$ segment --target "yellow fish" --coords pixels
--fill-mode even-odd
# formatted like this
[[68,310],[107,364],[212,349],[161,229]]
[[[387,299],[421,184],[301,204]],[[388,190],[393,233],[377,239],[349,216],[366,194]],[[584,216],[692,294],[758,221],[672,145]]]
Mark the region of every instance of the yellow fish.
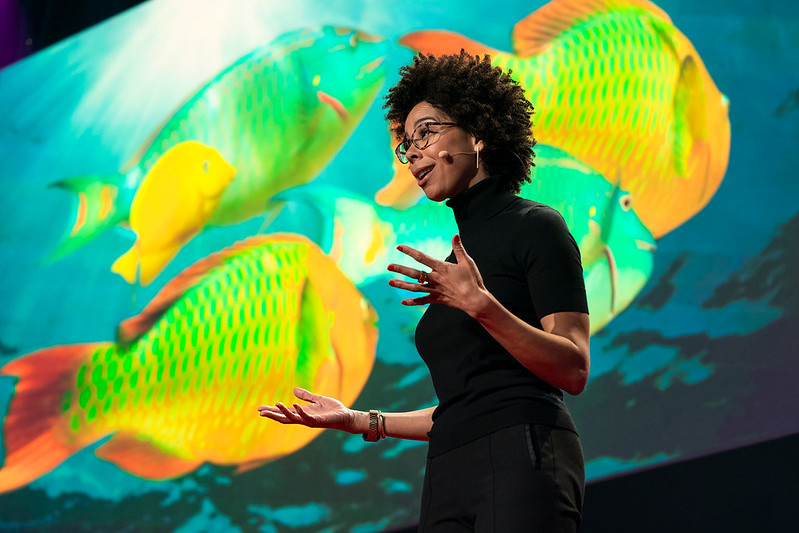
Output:
[[[392,157],[392,166],[393,176],[391,180],[375,194],[375,202],[379,205],[390,207],[397,209],[406,209],[413,206],[423,197],[423,193],[412,173],[408,170],[408,165],[401,163],[396,157]],[[394,138],[393,131],[390,131],[391,149],[393,154],[397,142]]]
[[159,274],[185,243],[202,230],[214,212],[223,193],[235,175],[235,170],[221,155],[217,150],[195,141],[185,141],[167,150],[149,170],[133,198],[130,214],[130,226],[138,238],[131,249],[115,261],[111,269],[130,283],[137,281],[145,287]]
[[513,31],[514,53],[496,50],[456,34],[440,31],[420,31],[402,37],[401,42],[415,50],[435,54],[458,53],[462,48],[473,54],[490,54],[493,64],[512,70],[512,76],[519,81],[536,108],[535,135],[545,143],[565,150],[606,177],[621,174],[619,186],[633,195],[639,217],[656,238],[666,234],[701,210],[715,194],[726,172],[730,147],[730,129],[727,98],[720,93],[691,42],[675,27],[667,14],[647,0],[553,0],[516,24]]
[[50,471],[75,452],[110,436],[96,451],[98,456],[139,477],[164,480],[191,472],[205,462],[238,466],[240,472],[296,451],[318,436],[321,430],[264,423],[254,408],[289,397],[296,385],[338,398],[349,405],[357,398],[372,369],[377,338],[377,318],[372,307],[334,263],[318,247],[302,236],[277,234],[265,237],[254,237],[195,263],[167,284],[140,314],[121,323],[117,341],[49,347],[17,358],[0,369],[0,374],[19,377],[3,427],[5,460],[0,472],[0,492],[14,490]]

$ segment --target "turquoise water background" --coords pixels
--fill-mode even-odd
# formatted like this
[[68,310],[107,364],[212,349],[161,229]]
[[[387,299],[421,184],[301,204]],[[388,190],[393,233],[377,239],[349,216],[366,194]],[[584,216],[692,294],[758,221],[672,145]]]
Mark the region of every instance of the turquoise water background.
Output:
[[[674,1],[657,2],[696,48],[719,89],[729,98],[732,144],[727,174],[714,198],[699,214],[658,241],[653,277],[633,305],[592,339],[592,374],[586,393],[566,400],[582,432],[589,481],[799,432],[797,334],[799,206],[799,10],[792,1]],[[208,230],[189,243],[152,286],[133,289],[107,268],[133,241],[123,230],[109,232],[60,261],[46,261],[68,226],[70,205],[65,194],[47,185],[70,175],[117,173],[166,117],[211,76],[253,48],[291,30],[325,24],[356,28],[389,40],[387,87],[394,83],[397,69],[413,56],[396,39],[413,30],[446,29],[502,50],[511,50],[511,27],[543,2],[431,2],[307,1],[303,2],[154,0],[0,71],[0,364],[46,346],[112,339],[118,322],[138,312],[164,283],[195,260],[260,230],[263,219]],[[140,530],[215,531],[378,531],[416,520],[425,450],[420,443],[390,441],[367,447],[359,437],[327,432],[299,452],[244,474],[234,475],[232,468],[207,465],[182,478],[160,482],[139,479],[83,450],[54,471],[15,492],[0,495],[0,531],[28,527],[52,530],[83,526],[96,531]],[[412,328],[420,312],[401,308],[398,294],[377,283],[361,288],[381,314],[381,334],[374,373],[354,407],[409,411],[435,402],[425,370],[412,345]],[[314,181],[371,196],[392,177],[388,134],[378,100],[345,146]],[[14,379],[0,376],[0,415],[5,414],[14,386]]]

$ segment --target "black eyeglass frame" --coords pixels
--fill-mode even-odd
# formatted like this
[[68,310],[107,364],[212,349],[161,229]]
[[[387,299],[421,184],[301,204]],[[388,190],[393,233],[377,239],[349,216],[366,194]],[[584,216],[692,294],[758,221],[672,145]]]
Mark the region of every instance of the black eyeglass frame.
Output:
[[[399,161],[403,164],[407,164],[410,162],[406,156],[410,141],[421,151],[439,139],[437,139],[431,143],[429,136],[425,136],[425,139],[429,139],[422,145],[419,144],[416,139],[416,132],[423,127],[429,128],[429,126],[457,126],[458,124],[454,122],[427,121],[420,124],[414,129],[410,140],[406,139],[400,142],[396,147],[394,151]],[[428,128],[428,133],[434,133],[439,134],[443,132],[430,132]]]

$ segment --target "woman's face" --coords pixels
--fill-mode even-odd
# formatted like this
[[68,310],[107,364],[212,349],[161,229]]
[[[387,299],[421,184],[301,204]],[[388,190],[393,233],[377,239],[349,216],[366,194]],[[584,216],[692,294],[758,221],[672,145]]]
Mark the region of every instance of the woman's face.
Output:
[[460,192],[486,178],[488,174],[484,164],[477,168],[476,161],[476,150],[484,149],[484,143],[456,125],[436,125],[430,123],[453,123],[453,119],[427,102],[420,102],[409,113],[405,122],[405,133],[407,139],[415,138],[422,147],[427,140],[434,141],[420,151],[413,142],[409,144],[406,154],[411,172],[428,198],[435,201],[441,201],[455,196]]

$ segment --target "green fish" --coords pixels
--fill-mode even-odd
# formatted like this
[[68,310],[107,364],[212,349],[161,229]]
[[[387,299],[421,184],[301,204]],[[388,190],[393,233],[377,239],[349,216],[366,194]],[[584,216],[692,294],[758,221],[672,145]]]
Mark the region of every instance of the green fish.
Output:
[[117,341],[49,347],[18,358],[0,368],[0,374],[19,377],[3,427],[5,461],[0,471],[0,492],[14,490],[47,473],[77,451],[110,436],[95,453],[131,473],[148,479],[165,479],[188,473],[205,462],[238,466],[240,472],[293,452],[314,439],[321,430],[265,423],[256,415],[255,406],[286,399],[296,385],[338,398],[349,405],[357,398],[372,369],[377,338],[376,316],[370,304],[326,255],[306,238],[292,234],[252,238],[199,261],[167,284],[139,315],[121,323]]
[[653,268],[653,254],[656,249],[656,242],[651,232],[642,222],[634,209],[634,196],[610,182],[592,168],[562,150],[544,145],[538,145],[533,181],[522,186],[521,196],[547,204],[560,212],[580,248],[588,299],[592,333],[601,329],[631,303],[649,279]]
[[[655,240],[632,208],[631,196],[612,184],[590,167],[561,150],[545,145],[537,145],[535,179],[521,189],[521,197],[548,205],[560,212],[580,248],[585,279],[592,282],[587,288],[592,333],[600,329],[629,305],[651,275]],[[362,286],[380,277],[387,277],[386,264],[406,261],[406,257],[395,249],[398,244],[407,244],[434,257],[447,257],[451,251],[451,238],[458,230],[450,209],[442,204],[426,201],[404,210],[378,205],[350,191],[311,184],[280,193],[275,199],[293,206],[280,212],[273,223],[275,229],[302,233],[318,243],[357,286]]]
[[[204,225],[227,225],[247,220],[264,212],[270,198],[282,190],[311,181],[345,143],[372,103],[385,78],[386,41],[355,30],[332,27],[291,32],[241,58],[206,84],[173,114],[143,145],[123,175],[106,178],[87,176],[63,180],[54,185],[74,191],[78,197],[74,226],[53,257],[60,257],[74,250],[107,228],[129,221],[131,205],[139,187],[160,159],[173,148],[190,140],[218,151],[224,163],[234,168],[235,175],[221,195],[218,205],[196,221],[197,226],[167,240],[178,243],[184,240],[181,236],[197,234]],[[150,201],[138,206],[141,218],[171,202],[150,197]],[[186,161],[186,168],[207,167],[208,162],[198,155],[197,161]],[[157,176],[150,181],[168,182],[169,176]],[[172,259],[169,255],[156,273]]]

